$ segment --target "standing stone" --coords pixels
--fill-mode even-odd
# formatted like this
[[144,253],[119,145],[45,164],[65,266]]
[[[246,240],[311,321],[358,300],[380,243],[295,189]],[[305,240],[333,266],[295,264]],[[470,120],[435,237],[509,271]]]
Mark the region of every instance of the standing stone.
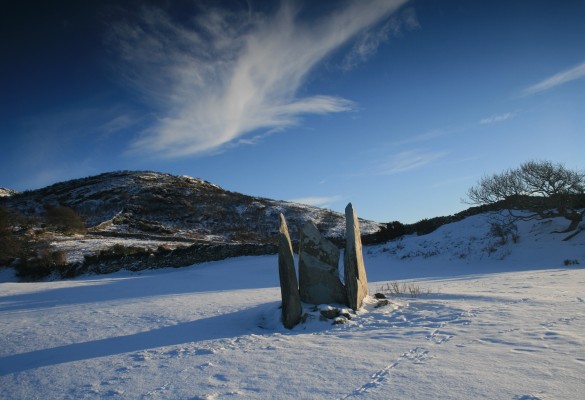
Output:
[[302,311],[296,274],[294,263],[294,257],[290,238],[286,222],[283,214],[280,214],[279,244],[278,251],[278,257],[279,273],[282,301],[282,320],[284,325],[287,329],[291,329],[300,322]]
[[368,288],[366,273],[363,259],[361,239],[358,218],[350,202],[345,209],[346,223],[346,244],[344,256],[344,273],[347,296],[348,306],[357,311],[363,305],[363,299],[367,296]]
[[317,228],[311,221],[301,227],[300,236],[299,267],[299,285],[300,297],[303,302],[314,304],[321,304],[338,303],[345,304],[346,300],[345,289],[339,277],[339,250],[335,245],[320,234]]

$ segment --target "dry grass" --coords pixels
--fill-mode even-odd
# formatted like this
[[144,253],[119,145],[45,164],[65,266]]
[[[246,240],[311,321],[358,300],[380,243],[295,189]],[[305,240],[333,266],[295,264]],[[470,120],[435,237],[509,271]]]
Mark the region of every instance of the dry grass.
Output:
[[377,291],[387,294],[391,297],[404,297],[409,296],[412,298],[420,297],[422,295],[428,295],[432,293],[432,290],[429,288],[423,288],[415,282],[406,282],[392,281],[387,283],[380,286]]

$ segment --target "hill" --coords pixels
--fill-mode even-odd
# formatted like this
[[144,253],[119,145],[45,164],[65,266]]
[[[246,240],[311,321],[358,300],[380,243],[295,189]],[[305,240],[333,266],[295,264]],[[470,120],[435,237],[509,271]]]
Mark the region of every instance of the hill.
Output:
[[[250,196],[225,190],[214,184],[197,178],[145,171],[121,171],[58,183],[42,189],[20,193],[5,190],[11,195],[0,198],[0,205],[6,208],[11,215],[13,230],[36,254],[59,252],[59,263],[63,264],[60,272],[62,276],[73,276],[89,270],[96,272],[110,272],[123,266],[138,269],[160,266],[181,266],[238,255],[275,253],[279,212],[285,215],[293,238],[298,237],[298,228],[308,220],[312,220],[326,237],[339,241],[344,236],[345,220],[343,215],[332,211],[295,203]],[[379,230],[380,224],[370,221],[360,220],[362,234],[371,234]]]

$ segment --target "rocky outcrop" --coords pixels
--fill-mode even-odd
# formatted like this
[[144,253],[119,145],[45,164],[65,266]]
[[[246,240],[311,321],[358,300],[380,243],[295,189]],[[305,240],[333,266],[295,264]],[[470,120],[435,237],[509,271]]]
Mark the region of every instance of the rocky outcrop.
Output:
[[359,224],[357,216],[350,202],[345,209],[346,221],[346,244],[344,256],[344,275],[348,306],[357,311],[363,305],[363,299],[367,296],[368,288],[366,273],[363,258]]
[[323,237],[319,232],[317,228],[311,221],[302,226],[300,231],[299,258],[299,288],[301,300],[306,303],[319,304],[339,303],[344,304],[346,301],[345,290],[339,276],[339,249],[331,242]]
[[280,214],[280,227],[279,232],[278,255],[279,274],[282,300],[282,318],[283,324],[287,329],[291,329],[301,321],[302,309],[299,292],[298,284],[294,262],[294,257],[290,238],[287,225],[283,214]]

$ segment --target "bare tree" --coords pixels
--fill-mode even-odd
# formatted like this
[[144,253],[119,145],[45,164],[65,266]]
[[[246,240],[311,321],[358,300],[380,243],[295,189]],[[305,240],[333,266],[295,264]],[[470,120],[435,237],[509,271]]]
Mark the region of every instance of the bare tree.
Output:
[[[468,190],[467,194],[470,204],[485,205],[503,202],[515,218],[524,219],[563,217],[570,221],[569,226],[562,232],[570,232],[577,229],[584,216],[585,172],[567,169],[563,164],[555,164],[549,161],[529,161],[514,169],[509,169],[501,173],[483,177],[477,184]],[[513,210],[527,210],[530,214],[514,215]]]

